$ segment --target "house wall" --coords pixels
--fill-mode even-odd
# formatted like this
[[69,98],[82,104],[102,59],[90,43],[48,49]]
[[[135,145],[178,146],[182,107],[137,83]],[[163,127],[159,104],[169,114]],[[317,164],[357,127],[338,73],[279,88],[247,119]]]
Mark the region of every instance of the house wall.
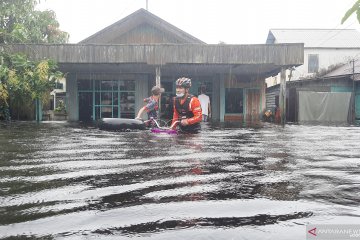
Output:
[[275,100],[277,95],[278,97],[280,93],[280,89],[278,88],[271,88],[273,89],[269,89],[266,93],[266,108],[268,109],[272,109],[276,107],[276,102]]
[[135,115],[137,114],[139,110],[143,107],[144,103],[143,100],[149,96],[148,93],[151,88],[149,85],[148,76],[149,75],[141,75],[137,77],[137,78],[135,86]]
[[131,30],[120,36],[114,39],[113,39],[108,43],[115,44],[143,44],[156,43],[154,44],[163,43],[188,43],[183,40],[183,41],[173,36],[168,32],[164,32],[149,24],[142,24],[136,28]]
[[293,79],[299,79],[300,77],[305,78],[312,75],[314,73],[308,73],[308,58],[309,54],[318,54],[319,56],[319,70],[323,69],[327,69],[329,66],[341,63],[345,63],[359,54],[360,50],[360,49],[356,48],[357,49],[326,49],[304,48],[304,63],[303,65],[296,68],[296,71],[293,72]]
[[78,88],[77,83],[76,74],[70,73],[67,75],[66,82],[67,87],[66,98],[66,108],[68,116],[68,120],[71,121],[77,121],[79,120],[78,111],[79,113],[78,104]]
[[357,124],[360,124],[360,83],[358,82],[356,82],[356,89],[355,106],[355,119]]
[[[12,54],[20,52],[28,55],[30,59],[41,59],[45,57],[52,59],[60,64],[64,63],[69,64],[126,64],[130,63],[135,64],[147,64],[153,66],[172,64],[199,64],[203,65],[214,64],[222,64],[230,66],[241,65],[246,65],[259,67],[257,70],[262,73],[266,73],[277,70],[283,66],[290,66],[302,64],[304,59],[304,51],[303,44],[285,44],[263,45],[224,45],[214,44],[210,45],[206,44],[134,44],[126,45],[122,44],[112,45],[106,45],[88,44],[84,45],[74,44],[58,44],[54,45],[46,44],[34,44],[30,48],[24,44],[6,45]],[[251,68],[245,69],[244,74],[251,73]],[[264,71],[260,66],[268,66],[268,69]],[[252,72],[254,75],[258,72]]]
[[[266,86],[264,80],[260,76],[256,78],[248,76],[242,76],[236,75],[232,76],[228,75],[224,75],[224,85],[223,96],[220,97],[223,98],[222,105],[223,112],[221,111],[220,119],[224,119],[224,121],[245,121],[260,120],[262,113],[266,107]],[[243,113],[239,114],[225,113],[225,90],[226,88],[238,89],[243,91]]]
[[[304,48],[304,64],[296,68],[296,70],[292,72],[292,76],[290,80],[298,80],[304,78],[311,77],[314,73],[308,73],[308,56],[311,54],[319,54],[319,70],[323,69],[327,69],[329,66],[348,62],[352,59],[359,55],[360,49],[358,48],[343,49],[337,48]],[[267,78],[266,81],[268,87],[275,85],[280,83],[280,74],[272,77]],[[290,70],[286,70],[286,80],[289,81]]]
[[[296,93],[301,92],[307,91],[314,92],[353,92],[353,83],[350,79],[345,77],[345,78],[317,80],[311,80],[303,81],[291,82],[287,84],[287,108],[291,106],[295,107],[296,109],[287,109],[287,119],[292,118],[288,114],[295,111],[295,121],[297,121],[298,111],[298,97],[294,98],[289,98],[289,89],[295,89]],[[267,90],[266,95],[266,104],[267,108],[275,107],[275,98],[279,96],[279,86],[271,88]],[[357,84],[355,89],[356,93],[355,104],[355,110],[356,118],[360,118],[360,85]]]
[[[217,121],[237,121],[258,120],[266,107],[265,86],[264,82],[260,79],[256,80],[252,80],[247,77],[235,76],[231,80],[227,74],[219,74],[214,77],[210,77],[207,79],[212,80],[213,85],[212,90],[212,120]],[[79,102],[78,93],[77,74],[69,74],[67,78],[67,84],[68,88],[67,95],[67,103],[68,120],[73,121],[79,121]],[[142,75],[136,75],[135,82],[135,115],[144,104],[143,99],[149,96],[149,90],[153,84],[153,76],[144,74]],[[242,89],[244,97],[243,96],[244,101],[243,104],[244,108],[242,114],[225,114],[225,88]],[[103,79],[98,78],[94,81],[99,81]],[[107,80],[106,76],[103,80]]]

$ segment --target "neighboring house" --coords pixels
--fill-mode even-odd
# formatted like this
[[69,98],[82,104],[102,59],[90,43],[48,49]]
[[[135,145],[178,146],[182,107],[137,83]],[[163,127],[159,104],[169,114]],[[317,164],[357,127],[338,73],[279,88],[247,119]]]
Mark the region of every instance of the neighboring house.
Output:
[[[286,111],[286,120],[291,122],[327,123],[360,123],[360,61],[353,62],[346,63],[322,77],[287,82],[286,87],[287,92]],[[279,98],[280,84],[267,88],[266,99],[268,109],[274,109],[279,103]]]
[[[58,80],[55,84],[54,90],[50,92],[49,104],[45,104],[45,105],[41,107],[43,111],[39,113],[40,115],[40,119],[45,120],[65,120],[67,119],[67,115],[64,111],[62,106],[66,106],[66,80],[67,79],[63,78]],[[61,114],[61,119],[57,116]]]
[[[293,43],[304,43],[304,65],[295,68],[292,72],[291,80],[307,79],[317,73],[333,67],[341,63],[346,62],[352,59],[360,57],[360,33],[353,29],[270,29],[268,35],[266,42],[268,44]],[[267,87],[280,83],[280,76],[279,75],[266,79]],[[288,70],[285,77],[289,80],[290,71]]]
[[197,95],[199,86],[206,84],[211,101],[213,120],[226,121],[245,121],[259,119],[265,107],[265,78],[272,76],[288,66],[298,66],[303,64],[303,44],[249,45],[231,45],[221,44],[211,45],[207,44],[143,9],[141,9],[87,38],[78,44],[40,44],[32,45],[31,50],[26,45],[16,44],[6,47],[14,52],[24,52],[34,59],[47,57],[56,60],[60,70],[66,73],[66,104],[68,121],[93,121],[103,117],[109,117],[134,118],[136,113],[144,104],[143,99],[148,96],[153,85],[160,81],[161,85],[167,90],[162,99],[162,106],[172,102],[170,96],[175,93],[174,81],[181,76],[190,77],[193,81],[191,93]]
[[66,103],[66,79],[65,78],[61,79],[57,82],[56,83],[54,90],[50,93],[51,97],[50,103],[51,101],[51,105],[50,109],[53,110],[59,106],[59,101],[63,101],[63,103]]

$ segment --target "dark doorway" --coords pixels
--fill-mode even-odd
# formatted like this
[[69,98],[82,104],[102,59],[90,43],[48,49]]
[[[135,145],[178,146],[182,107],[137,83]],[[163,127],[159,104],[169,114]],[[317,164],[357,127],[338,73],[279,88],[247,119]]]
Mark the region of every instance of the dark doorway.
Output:
[[81,121],[88,122],[94,120],[92,119],[93,101],[93,94],[90,92],[79,92],[79,121]]
[[288,92],[289,94],[287,100],[287,104],[286,108],[287,112],[286,120],[289,122],[295,122],[297,121],[296,117],[297,107],[297,97],[296,88],[289,88]]

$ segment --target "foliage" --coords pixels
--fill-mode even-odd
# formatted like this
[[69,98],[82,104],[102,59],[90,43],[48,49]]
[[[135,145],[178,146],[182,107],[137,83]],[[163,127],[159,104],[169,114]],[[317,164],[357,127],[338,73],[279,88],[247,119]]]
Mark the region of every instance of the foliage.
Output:
[[299,77],[299,80],[316,79],[324,77],[324,76],[333,71],[344,65],[346,63],[339,63],[331,65],[326,68],[322,68],[317,72],[309,76],[301,77]]
[[321,68],[318,72],[314,74],[313,78],[318,78],[322,77],[331,72],[337,69],[341,66],[345,64],[343,63],[339,63],[331,65],[326,68]]
[[341,24],[343,24],[350,16],[356,12],[358,22],[360,23],[360,0],[357,0],[354,4],[345,14],[341,21]]
[[2,0],[0,3],[0,43],[67,43],[69,36],[69,34],[59,29],[59,24],[56,19],[56,15],[52,10],[40,11],[36,11],[35,7],[38,1],[36,0]]
[[7,106],[11,105],[13,108],[18,109],[31,103],[36,99],[40,99],[44,103],[48,100],[49,94],[53,89],[57,80],[63,78],[63,74],[56,70],[57,66],[52,60],[31,61],[24,55],[17,54],[13,55],[7,54],[2,54],[3,63],[0,67],[1,78],[0,89],[2,90],[1,101]]
[[59,30],[59,25],[54,12],[50,10],[42,11],[36,11],[35,7],[40,0],[0,0],[0,44],[4,44],[0,48],[0,119],[9,119],[9,108],[12,110],[13,116],[15,111],[19,119],[19,113],[33,109],[33,99],[41,99],[43,103],[48,100],[49,94],[53,88],[56,80],[62,78],[63,74],[56,70],[57,68],[56,64],[50,60],[33,61],[21,54],[11,54],[7,52],[6,44],[19,43],[66,43],[69,37],[68,33]]
[[66,108],[63,100],[59,100],[58,105],[54,110],[56,112],[66,113]]
[[0,108],[0,120],[8,120],[10,117],[8,99],[9,95],[5,84],[3,84],[3,81],[5,81],[5,78],[7,74],[7,70],[3,68],[0,68]]

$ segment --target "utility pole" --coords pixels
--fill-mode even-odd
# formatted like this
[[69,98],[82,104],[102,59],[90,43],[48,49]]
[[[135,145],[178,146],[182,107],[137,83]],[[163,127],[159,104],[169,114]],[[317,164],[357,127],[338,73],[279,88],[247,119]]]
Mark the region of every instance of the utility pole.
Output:
[[146,9],[148,12],[148,0],[146,0]]

